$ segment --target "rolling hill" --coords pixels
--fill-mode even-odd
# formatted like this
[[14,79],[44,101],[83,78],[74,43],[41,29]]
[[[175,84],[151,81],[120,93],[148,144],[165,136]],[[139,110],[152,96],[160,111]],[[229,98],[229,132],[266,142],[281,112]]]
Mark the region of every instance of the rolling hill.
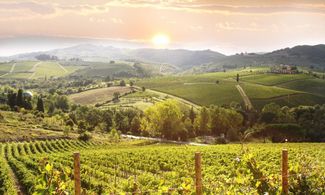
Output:
[[46,54],[56,56],[63,60],[67,60],[73,58],[79,58],[85,61],[100,62],[108,62],[112,60],[117,60],[137,62],[151,63],[159,66],[162,64],[176,65],[178,69],[183,70],[190,68],[194,66],[198,66],[202,64],[213,62],[221,58],[226,57],[223,54],[209,50],[199,51],[194,51],[182,49],[173,50],[171,49],[133,49],[117,48],[109,46],[102,46],[87,44],[83,44],[72,47],[41,52],[37,52],[22,54],[17,55],[8,57],[2,59],[11,60],[35,60],[35,57],[41,54]]
[[274,102],[283,106],[313,105],[318,104],[323,104],[325,101],[325,92],[324,88],[325,84],[325,80],[313,76],[308,74],[303,74],[287,75],[266,73],[266,68],[251,68],[247,67],[226,72],[217,72],[193,75],[173,76],[169,76],[154,78],[144,79],[137,82],[136,85],[145,87],[183,98],[199,105],[208,106],[212,104],[219,105],[231,104],[233,102],[243,103],[243,100],[236,88],[237,83],[235,79],[237,74],[240,74],[240,85],[246,93],[255,108],[260,109],[267,103]]
[[149,49],[151,48],[135,49],[117,48],[110,46],[103,46],[88,44],[77,45],[77,46],[41,52],[28,53],[2,58],[2,60],[35,60],[35,56],[42,54],[54,55],[61,59],[66,60],[73,58],[79,58],[85,61],[98,62],[107,62],[114,60],[149,63],[158,67],[164,64],[174,67],[174,72],[181,72],[190,70],[191,73],[220,71],[220,70],[246,66],[259,66],[281,64],[288,64],[316,68],[322,70],[325,68],[325,45],[321,45],[309,46],[305,45],[282,49],[267,53],[262,54],[254,53],[245,53],[227,56],[217,52],[209,50],[204,50],[196,51],[181,49]]

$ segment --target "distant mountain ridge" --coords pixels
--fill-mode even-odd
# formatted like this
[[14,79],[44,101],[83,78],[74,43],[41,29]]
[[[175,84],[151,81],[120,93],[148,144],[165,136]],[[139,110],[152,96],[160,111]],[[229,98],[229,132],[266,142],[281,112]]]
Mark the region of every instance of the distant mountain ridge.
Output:
[[141,49],[133,49],[117,48],[110,46],[100,46],[89,44],[83,44],[76,46],[65,48],[41,52],[36,52],[16,55],[14,56],[8,57],[8,59],[26,60],[30,60],[35,59],[35,56],[42,54],[47,54],[56,56],[61,59],[80,58],[84,60],[93,61],[99,61],[122,60],[129,60],[147,62],[159,64],[168,64],[177,66],[181,69],[185,69],[190,68],[194,66],[198,66],[202,64],[216,61],[220,58],[227,57],[220,53],[209,50],[195,51],[188,50],[182,49],[151,49],[147,48]]
[[182,49],[152,49],[148,48],[138,49],[132,49],[118,48],[110,46],[103,46],[88,44],[83,44],[76,46],[41,52],[28,53],[2,58],[4,60],[30,60],[35,59],[35,56],[42,54],[47,54],[57,56],[61,59],[80,58],[86,61],[99,61],[122,60],[146,62],[153,63],[158,65],[165,64],[169,64],[175,66],[181,71],[189,70],[191,69],[198,72],[207,72],[220,70],[226,68],[231,68],[254,65],[255,66],[265,65],[286,64],[301,66],[313,66],[321,69],[325,68],[325,45],[323,44],[312,46],[305,45],[282,49],[267,53],[259,53],[240,54],[228,56],[211,50],[203,50],[197,51]]
[[221,68],[233,68],[254,65],[252,66],[271,65],[285,64],[292,65],[310,67],[314,67],[320,69],[325,69],[325,47],[324,43],[319,45],[311,46],[305,45],[282,49],[267,53],[261,54],[249,53],[251,54],[240,54],[229,56],[218,61],[213,62],[207,65],[199,67],[199,69],[204,69],[204,71],[213,71],[217,70]]

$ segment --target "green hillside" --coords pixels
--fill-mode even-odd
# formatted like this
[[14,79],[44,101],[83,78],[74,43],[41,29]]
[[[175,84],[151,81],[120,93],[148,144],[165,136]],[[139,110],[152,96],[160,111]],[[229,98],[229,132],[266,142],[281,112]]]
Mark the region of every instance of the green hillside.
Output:
[[246,81],[251,83],[255,83],[269,86],[282,84],[283,83],[290,82],[298,80],[303,80],[311,78],[313,78],[312,76],[304,74],[286,74],[288,75],[282,74],[283,75],[275,74],[270,74],[264,73],[266,74],[262,74],[252,75],[246,76],[242,78],[242,81]]
[[298,105],[312,105],[324,102],[325,86],[325,81],[320,79],[316,79],[312,76],[307,74],[297,74],[293,75],[275,74],[267,73],[267,68],[247,68],[224,72],[209,73],[196,75],[170,76],[156,78],[146,79],[137,82],[137,86],[143,86],[147,88],[156,90],[184,98],[197,104],[207,106],[211,104],[223,105],[224,104],[229,104],[234,101],[242,103],[242,98],[236,88],[237,83],[235,80],[237,74],[240,74],[240,84],[256,108],[261,108],[265,103],[275,102],[281,105],[295,106]]
[[280,85],[281,87],[291,89],[297,90],[304,91],[314,94],[317,94],[325,97],[325,80],[313,78],[314,79],[311,79],[299,80],[286,83]]

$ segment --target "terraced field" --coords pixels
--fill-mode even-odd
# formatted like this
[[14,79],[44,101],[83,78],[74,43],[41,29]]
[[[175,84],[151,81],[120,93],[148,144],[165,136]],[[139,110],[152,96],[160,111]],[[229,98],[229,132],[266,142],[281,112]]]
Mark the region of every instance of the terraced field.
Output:
[[280,172],[281,148],[287,148],[289,152],[289,187],[290,193],[321,194],[325,192],[325,144],[248,144],[242,150],[240,145],[196,146],[153,144],[143,141],[129,141],[116,144],[93,142],[86,142],[71,140],[54,140],[50,141],[23,142],[0,144],[0,180],[1,184],[0,193],[5,191],[15,194],[20,190],[26,194],[31,194],[41,187],[47,187],[42,182],[43,166],[45,162],[51,166],[46,168],[49,172],[53,169],[61,171],[65,170],[64,191],[73,193],[73,160],[72,153],[80,150],[81,168],[81,186],[89,194],[123,194],[127,193],[160,194],[168,193],[179,194],[191,194],[195,192],[194,177],[194,153],[200,151],[202,155],[203,191],[207,194],[263,194],[267,192],[271,194],[281,193],[281,177]]

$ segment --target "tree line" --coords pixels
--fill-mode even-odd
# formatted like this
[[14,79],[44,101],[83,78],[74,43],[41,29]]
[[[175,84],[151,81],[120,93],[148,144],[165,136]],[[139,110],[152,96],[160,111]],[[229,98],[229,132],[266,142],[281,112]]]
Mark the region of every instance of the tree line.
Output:
[[325,141],[325,105],[305,106],[294,107],[290,108],[286,106],[282,107],[274,103],[266,104],[261,111],[256,113],[251,117],[241,108],[240,104],[231,104],[228,106],[220,106],[212,105],[208,107],[203,107],[199,109],[190,108],[174,100],[170,99],[164,101],[158,102],[144,111],[133,108],[116,108],[100,109],[90,106],[84,106],[71,104],[66,96],[55,94],[49,94],[45,96],[26,96],[23,90],[20,88],[17,92],[11,91],[7,94],[7,102],[8,106],[11,110],[18,111],[22,108],[29,110],[34,110],[46,116],[53,116],[57,115],[64,119],[66,125],[72,130],[76,130],[80,133],[91,132],[104,132],[106,133],[117,132],[128,134],[157,137],[175,140],[186,140],[197,137],[206,136],[210,136],[217,137],[220,142],[224,143],[228,141],[240,141],[249,134],[251,139],[266,139],[276,142],[281,142],[285,140],[292,141]]

